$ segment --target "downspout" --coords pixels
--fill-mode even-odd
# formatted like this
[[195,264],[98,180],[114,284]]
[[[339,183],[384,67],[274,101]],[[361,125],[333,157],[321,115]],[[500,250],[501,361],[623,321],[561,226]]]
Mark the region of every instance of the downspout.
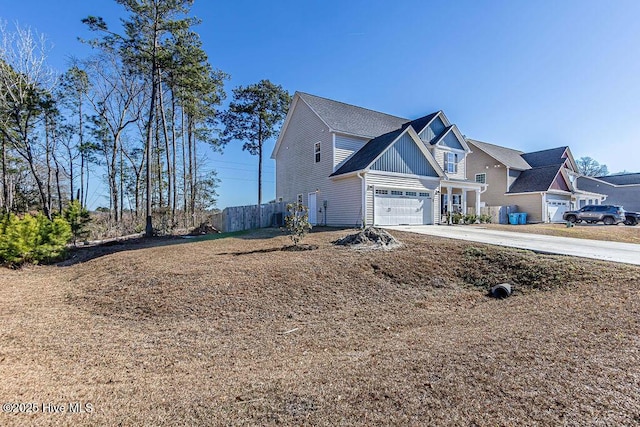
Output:
[[376,189],[375,185],[373,186],[372,187],[372,226],[375,226],[375,210],[376,204],[375,200]]
[[362,195],[361,202],[361,211],[363,216],[362,219],[362,228],[366,227],[366,181],[364,177],[364,173],[360,171],[357,175],[361,180],[362,183],[361,188]]

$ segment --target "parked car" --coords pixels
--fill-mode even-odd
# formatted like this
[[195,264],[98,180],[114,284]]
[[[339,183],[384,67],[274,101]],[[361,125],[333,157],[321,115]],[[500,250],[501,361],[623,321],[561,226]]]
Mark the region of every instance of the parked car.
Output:
[[640,213],[636,212],[625,212],[625,219],[624,223],[627,225],[634,226],[638,224],[640,220]]
[[620,206],[614,205],[587,205],[576,211],[568,211],[563,214],[563,219],[572,223],[584,221],[588,223],[596,223],[601,221],[608,225],[618,224],[625,221],[626,218],[624,209]]

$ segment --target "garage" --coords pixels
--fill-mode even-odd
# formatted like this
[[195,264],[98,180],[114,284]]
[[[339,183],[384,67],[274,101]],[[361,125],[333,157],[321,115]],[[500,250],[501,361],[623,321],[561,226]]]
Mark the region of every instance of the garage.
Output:
[[548,200],[547,203],[547,218],[549,218],[549,222],[563,222],[563,216],[564,212],[570,210],[570,202],[567,200]]
[[408,190],[398,189],[376,189],[374,200],[374,223],[377,225],[412,225],[433,224],[433,201],[431,192],[427,191]]

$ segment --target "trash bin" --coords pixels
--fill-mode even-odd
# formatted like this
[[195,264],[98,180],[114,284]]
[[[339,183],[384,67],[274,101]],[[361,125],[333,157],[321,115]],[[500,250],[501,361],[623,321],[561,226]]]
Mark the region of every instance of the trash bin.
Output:
[[517,225],[518,223],[519,218],[519,214],[517,213],[510,213],[509,216],[509,224],[513,225]]
[[519,224],[523,225],[527,223],[527,213],[518,213],[519,219],[518,217],[518,222]]

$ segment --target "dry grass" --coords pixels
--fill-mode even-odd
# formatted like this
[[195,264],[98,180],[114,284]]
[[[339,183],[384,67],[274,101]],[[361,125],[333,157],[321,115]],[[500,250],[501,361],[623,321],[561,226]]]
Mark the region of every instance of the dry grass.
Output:
[[512,225],[498,224],[488,224],[474,225],[474,227],[480,227],[498,230],[556,236],[598,240],[640,244],[640,226],[626,226],[622,224],[615,226],[607,226],[603,224],[591,224],[579,223],[569,228],[564,224],[541,224]]
[[[320,246],[316,251],[286,252],[273,250],[290,242],[275,232],[263,231],[225,239],[178,244],[166,240],[162,246],[133,245],[134,250],[117,252],[66,267],[36,267],[0,272],[0,303],[2,322],[0,333],[0,402],[91,402],[96,410],[91,414],[0,414],[0,425],[429,425],[631,425],[640,423],[640,297],[637,289],[640,268],[514,250],[404,233],[394,233],[405,245],[393,251],[356,251],[330,244],[348,231],[326,231],[311,234],[305,242]],[[517,290],[513,297],[501,301],[487,298],[484,286],[482,277],[513,282]]]

